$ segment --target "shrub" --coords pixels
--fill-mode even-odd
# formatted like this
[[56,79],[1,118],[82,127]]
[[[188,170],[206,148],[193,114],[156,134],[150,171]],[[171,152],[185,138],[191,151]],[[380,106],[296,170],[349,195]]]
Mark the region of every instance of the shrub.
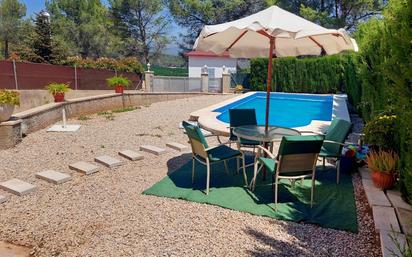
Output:
[[140,63],[137,58],[130,57],[119,59],[117,59],[102,57],[95,60],[88,58],[82,58],[78,56],[70,57],[60,63],[63,65],[76,66],[76,67],[83,68],[100,69],[104,69],[115,70],[125,72],[133,72],[139,74],[143,72],[143,67]]
[[20,106],[20,95],[18,92],[9,90],[1,89],[0,90],[0,104],[9,104],[13,105]]
[[66,83],[51,83],[47,85],[46,88],[52,95],[59,93],[65,93],[69,91],[70,89],[69,85]]
[[383,115],[377,116],[365,124],[364,130],[365,138],[365,142],[373,146],[383,149],[387,149],[398,150],[398,148],[395,142],[395,131],[396,115],[388,115]]
[[106,79],[107,83],[109,87],[114,87],[118,85],[120,85],[126,87],[126,88],[130,86],[131,85],[131,81],[129,79],[122,76],[113,76],[113,77]]
[[397,170],[397,166],[399,158],[397,154],[395,152],[391,151],[371,151],[367,156],[366,161],[370,170],[379,172],[390,173],[395,173]]

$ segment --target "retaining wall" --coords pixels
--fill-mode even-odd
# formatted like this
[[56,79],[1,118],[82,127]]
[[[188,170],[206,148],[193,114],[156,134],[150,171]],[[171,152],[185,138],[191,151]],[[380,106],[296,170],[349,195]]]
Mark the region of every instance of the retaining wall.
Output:
[[14,114],[10,121],[0,123],[0,149],[4,149],[12,147],[21,141],[23,136],[46,127],[62,119],[62,110],[65,109],[67,117],[69,118],[120,108],[145,105],[151,104],[157,102],[173,100],[209,94],[211,93],[132,93],[118,94],[112,93],[103,95],[86,97],[74,99],[70,99],[62,103],[51,103],[37,107],[21,112]]

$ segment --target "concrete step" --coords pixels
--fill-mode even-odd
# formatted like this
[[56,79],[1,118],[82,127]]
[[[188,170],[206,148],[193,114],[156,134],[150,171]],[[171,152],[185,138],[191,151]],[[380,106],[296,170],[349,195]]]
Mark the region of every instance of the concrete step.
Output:
[[394,208],[390,207],[380,206],[373,206],[372,209],[374,222],[375,224],[375,228],[377,232],[384,231],[389,231],[400,232],[400,229],[398,221],[395,212]]
[[104,155],[103,156],[99,156],[95,158],[95,161],[101,164],[102,164],[107,167],[112,168],[114,168],[123,165],[123,162],[117,159],[110,156]]
[[0,188],[16,195],[21,196],[26,195],[32,192],[36,189],[36,186],[21,180],[17,179],[10,179],[10,180],[0,183]]
[[373,185],[373,184],[372,180],[366,179],[362,179],[362,181],[367,199],[371,207],[372,206],[386,206],[390,207],[391,205],[384,192]]
[[154,146],[148,145],[142,145],[141,147],[140,145],[140,150],[143,151],[157,155],[160,155],[166,153],[166,150],[165,149]]
[[35,176],[38,178],[57,185],[57,184],[61,184],[71,180],[72,178],[71,176],[65,173],[58,172],[53,170],[48,170],[37,173]]
[[166,143],[166,146],[171,148],[175,150],[182,151],[186,151],[188,148],[188,146],[175,142],[168,142],[170,143]]
[[0,204],[5,202],[9,199],[5,196],[3,195],[0,195]]
[[402,256],[401,251],[402,250],[406,248],[404,247],[408,247],[407,244],[405,235],[398,233],[386,231],[382,231],[378,234],[380,234],[380,239],[382,252],[382,256],[385,257]]
[[118,154],[123,157],[132,161],[142,160],[145,157],[139,153],[129,150],[122,150],[124,151],[120,151]]
[[86,175],[89,175],[99,171],[99,167],[93,164],[87,162],[81,161],[69,165],[69,168],[78,172],[82,173]]

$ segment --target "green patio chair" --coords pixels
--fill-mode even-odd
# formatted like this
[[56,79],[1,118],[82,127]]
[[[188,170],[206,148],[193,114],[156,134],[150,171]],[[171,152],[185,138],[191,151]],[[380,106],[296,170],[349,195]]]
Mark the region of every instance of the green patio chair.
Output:
[[325,168],[325,158],[336,158],[337,160],[336,164],[337,178],[337,184],[339,183],[340,173],[340,159],[345,140],[349,133],[351,129],[352,125],[351,123],[345,120],[341,119],[334,119],[329,127],[325,136],[323,145],[320,152],[319,156],[323,158],[323,168]]
[[[237,160],[242,159],[243,169],[243,174],[246,187],[247,185],[247,179],[245,167],[245,159],[243,153],[237,150],[231,148],[224,144],[219,145],[214,147],[209,147],[199,127],[192,125],[187,122],[183,121],[182,125],[186,131],[187,135],[188,135],[192,150],[192,183],[194,183],[195,169],[195,161],[207,166],[206,191],[206,195],[208,195],[209,191],[210,176],[211,164],[219,163],[220,162],[224,162],[225,170],[229,174],[227,161],[236,158]],[[239,167],[236,168],[239,170]],[[237,163],[239,164],[239,160]]]
[[259,143],[261,142],[250,140],[240,138],[239,140],[237,136],[233,134],[233,128],[240,126],[249,125],[257,125],[256,114],[255,109],[229,109],[230,130],[230,134],[229,141],[234,142],[236,142],[238,146],[239,151],[242,146],[249,147],[254,147],[261,144]]
[[[311,191],[311,208],[313,205],[313,201],[315,182],[315,176],[317,159],[323,143],[323,136],[283,136],[278,152],[278,155],[276,156],[268,150],[261,146],[258,146],[258,152],[254,168],[254,176],[251,183],[251,190],[254,190],[256,183],[256,179],[259,172],[265,166],[266,170],[272,174],[274,186],[275,210],[277,210],[278,194],[278,181],[281,179],[290,179],[293,187],[297,179],[311,178],[312,182]],[[264,155],[262,152],[266,153],[268,157],[260,157]],[[261,164],[260,168],[257,167]]]

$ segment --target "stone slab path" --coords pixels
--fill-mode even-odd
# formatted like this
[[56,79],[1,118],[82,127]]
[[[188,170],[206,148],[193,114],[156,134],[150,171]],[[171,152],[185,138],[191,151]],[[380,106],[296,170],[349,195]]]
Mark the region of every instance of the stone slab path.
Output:
[[10,180],[0,183],[0,188],[16,195],[21,196],[26,195],[32,192],[36,189],[36,186],[21,180],[17,179],[10,179]]
[[373,214],[373,218],[375,222],[375,229],[378,231],[391,231],[400,232],[400,228],[398,222],[395,212],[394,208],[390,207],[382,206],[373,206],[372,209]]
[[140,150],[143,151],[151,153],[156,155],[160,155],[166,153],[166,150],[165,149],[150,145],[142,145],[141,147],[140,145]]
[[[382,256],[385,257],[402,256],[401,251],[400,253],[399,246],[400,246],[402,248],[406,246],[406,239],[405,235],[402,234],[385,231],[381,231],[380,234],[380,241],[382,246],[384,246],[382,250]],[[399,245],[398,247],[397,244],[399,244]],[[394,242],[396,241],[397,243]]]
[[0,204],[5,202],[9,199],[5,196],[3,195],[0,195]]
[[144,159],[144,156],[142,154],[129,150],[125,150],[118,152],[118,154],[123,157],[132,161],[135,161]]
[[366,179],[362,179],[362,182],[365,189],[365,193],[367,198],[370,205],[385,206],[390,207],[391,205],[384,192],[381,190],[375,187],[372,181],[373,180]]
[[69,165],[70,170],[71,169],[77,171],[86,175],[89,175],[99,171],[99,167],[93,164],[82,161]]
[[170,143],[166,143],[166,146],[178,151],[186,151],[188,148],[188,146],[175,142],[168,142]]
[[71,180],[72,178],[70,175],[65,173],[59,172],[52,170],[48,170],[37,173],[35,176],[38,178],[57,185],[57,184],[61,184]]
[[95,158],[95,161],[101,164],[102,164],[107,167],[112,168],[114,168],[123,165],[123,163],[122,161],[112,157],[111,156],[103,155],[104,156],[99,156]]
[[0,241],[0,257],[31,257],[31,249],[27,247],[16,245]]

